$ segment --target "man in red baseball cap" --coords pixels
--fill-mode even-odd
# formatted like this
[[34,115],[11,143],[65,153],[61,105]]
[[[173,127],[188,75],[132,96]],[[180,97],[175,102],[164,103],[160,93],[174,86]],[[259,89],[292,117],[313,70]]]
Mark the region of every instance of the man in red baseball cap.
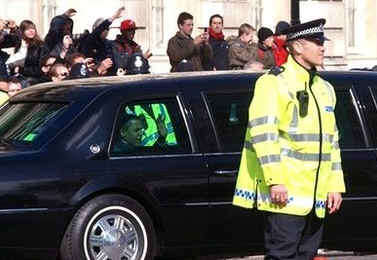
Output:
[[[128,56],[132,56],[135,53],[142,53],[141,46],[139,45],[133,40],[135,35],[135,30],[139,29],[134,21],[130,19],[126,19],[121,22],[120,28],[121,34],[117,36],[114,42],[114,45],[121,54],[123,54],[127,53]],[[143,54],[143,55],[147,60],[151,55],[151,54],[148,49],[148,51]]]

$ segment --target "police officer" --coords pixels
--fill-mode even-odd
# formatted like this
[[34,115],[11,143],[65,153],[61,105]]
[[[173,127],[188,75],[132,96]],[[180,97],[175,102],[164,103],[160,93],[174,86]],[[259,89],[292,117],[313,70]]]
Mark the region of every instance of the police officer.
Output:
[[290,27],[284,32],[287,36],[287,43],[290,53],[288,60],[282,67],[276,67],[258,79],[255,88],[254,96],[249,111],[249,124],[246,132],[240,167],[233,201],[234,205],[249,208],[255,208],[265,212],[265,237],[266,259],[311,259],[315,256],[321,240],[324,219],[326,211],[331,214],[339,210],[342,200],[341,193],[345,191],[334,109],[336,101],[333,87],[317,74],[316,67],[322,65],[324,54],[324,18]]

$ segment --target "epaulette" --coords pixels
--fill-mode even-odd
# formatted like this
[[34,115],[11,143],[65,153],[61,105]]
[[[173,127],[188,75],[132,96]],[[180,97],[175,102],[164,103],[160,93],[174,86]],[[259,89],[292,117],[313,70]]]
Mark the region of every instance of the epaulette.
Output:
[[285,69],[284,67],[280,66],[276,66],[272,68],[271,69],[269,72],[269,74],[272,74],[276,76],[283,72]]

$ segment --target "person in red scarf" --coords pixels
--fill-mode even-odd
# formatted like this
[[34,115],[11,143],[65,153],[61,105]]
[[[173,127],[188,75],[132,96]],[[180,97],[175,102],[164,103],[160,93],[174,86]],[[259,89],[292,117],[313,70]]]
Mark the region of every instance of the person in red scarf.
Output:
[[223,29],[223,18],[220,14],[215,14],[210,17],[208,30],[209,36],[209,44],[211,45],[213,52],[213,57],[208,63],[204,64],[204,70],[229,70],[229,64],[228,53],[229,47],[227,41],[224,40],[224,35],[222,31]]
[[286,29],[290,27],[290,26],[287,22],[283,21],[279,21],[276,26],[275,30],[274,41],[274,45],[273,52],[276,66],[280,66],[286,62],[288,57],[288,52],[286,46],[286,36],[281,33]]

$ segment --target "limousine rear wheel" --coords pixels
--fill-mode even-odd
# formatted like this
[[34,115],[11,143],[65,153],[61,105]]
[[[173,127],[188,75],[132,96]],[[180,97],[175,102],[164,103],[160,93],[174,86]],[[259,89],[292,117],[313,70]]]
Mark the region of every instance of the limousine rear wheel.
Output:
[[129,197],[116,194],[111,194],[98,197],[86,203],[75,215],[66,231],[61,245],[60,254],[62,260],[70,260],[81,259],[92,260],[96,259],[107,260],[149,260],[154,258],[156,250],[156,238],[155,233],[151,219],[143,207],[136,201]]

